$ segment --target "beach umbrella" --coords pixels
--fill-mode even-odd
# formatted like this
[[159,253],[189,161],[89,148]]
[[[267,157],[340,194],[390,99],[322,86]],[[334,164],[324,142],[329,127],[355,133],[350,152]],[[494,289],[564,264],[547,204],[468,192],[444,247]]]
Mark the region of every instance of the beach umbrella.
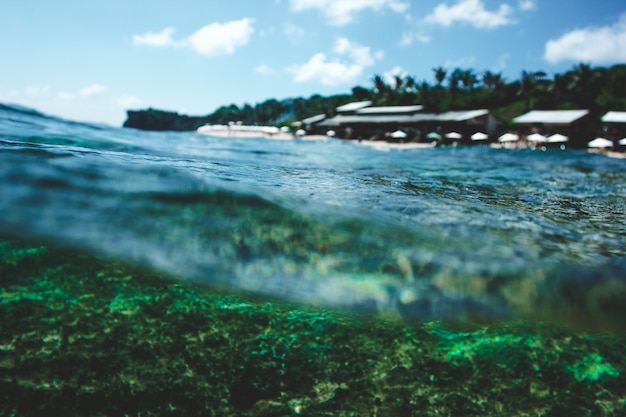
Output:
[[451,139],[461,139],[462,137],[462,135],[460,133],[456,132],[450,132],[445,135],[445,137]]
[[499,142],[512,142],[517,141],[519,140],[519,136],[516,134],[510,133],[508,132],[502,135],[498,138]]
[[482,132],[477,132],[472,135],[471,136],[471,140],[474,141],[483,141],[488,139],[488,135]]
[[265,133],[270,134],[276,134],[280,133],[280,129],[278,127],[272,126],[268,126],[270,127],[265,127],[261,130]]
[[333,130],[328,130],[326,133],[326,135],[330,137],[334,137],[336,134],[337,133]]
[[569,141],[569,138],[566,136],[557,133],[548,137],[548,142],[551,143],[564,143]]
[[282,126],[280,129],[281,132],[284,133],[288,133],[290,129],[288,129],[290,128],[286,126]]
[[588,147],[591,148],[609,148],[613,147],[613,142],[605,138],[599,137],[589,142],[588,143]]
[[306,135],[306,131],[302,129],[298,129],[295,133],[296,136],[302,136]]
[[439,140],[441,139],[441,135],[435,132],[431,132],[426,135],[426,138],[430,139]]
[[393,132],[390,135],[391,138],[399,139],[406,138],[407,136],[407,134],[401,130],[397,130]]
[[547,142],[547,137],[538,133],[535,133],[527,136],[527,140],[533,142]]
[[626,138],[622,138],[624,139],[620,139],[618,142],[618,144],[622,146],[626,146]]

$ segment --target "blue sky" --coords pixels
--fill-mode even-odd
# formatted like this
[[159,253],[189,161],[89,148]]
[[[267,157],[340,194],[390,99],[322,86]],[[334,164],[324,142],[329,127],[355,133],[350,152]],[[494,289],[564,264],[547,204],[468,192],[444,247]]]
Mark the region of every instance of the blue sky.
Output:
[[433,81],[433,66],[499,71],[509,80],[517,79],[522,70],[542,70],[551,74],[569,69],[581,61],[597,66],[626,62],[626,3],[622,0],[571,1],[539,0],[204,0],[69,1],[7,0],[0,2],[0,55],[1,59],[0,102],[21,104],[70,119],[122,125],[126,109],[156,108],[203,116],[226,104],[253,104],[272,98],[349,93],[356,84],[371,88],[373,75],[408,74],[419,80]]

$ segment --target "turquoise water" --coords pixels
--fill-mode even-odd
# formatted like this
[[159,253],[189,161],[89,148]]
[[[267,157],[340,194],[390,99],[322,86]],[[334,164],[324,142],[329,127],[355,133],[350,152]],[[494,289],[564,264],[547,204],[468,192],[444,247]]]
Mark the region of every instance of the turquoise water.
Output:
[[625,331],[626,291],[626,161],[579,151],[498,150],[482,146],[386,151],[336,139],[318,141],[217,138],[190,133],[157,133],[72,122],[5,105],[0,109],[0,237],[58,246],[155,271],[178,280],[189,281],[234,294],[254,294],[273,300],[416,319],[488,320],[535,319],[559,321],[586,329]]

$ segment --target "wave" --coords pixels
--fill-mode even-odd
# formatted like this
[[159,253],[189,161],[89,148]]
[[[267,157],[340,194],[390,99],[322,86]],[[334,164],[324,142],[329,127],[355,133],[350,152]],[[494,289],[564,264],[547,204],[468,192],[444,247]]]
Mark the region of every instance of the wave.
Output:
[[543,316],[561,319],[565,310],[573,321],[620,325],[618,302],[626,301],[626,185],[624,162],[573,151],[540,152],[495,150],[482,147],[384,152],[335,139],[323,143],[206,137],[193,133],[147,132],[68,122],[33,111],[2,105],[0,129],[0,185],[0,236],[43,242],[158,270],[176,279],[198,282],[210,287],[332,307],[356,310],[393,312],[405,317],[506,318]]

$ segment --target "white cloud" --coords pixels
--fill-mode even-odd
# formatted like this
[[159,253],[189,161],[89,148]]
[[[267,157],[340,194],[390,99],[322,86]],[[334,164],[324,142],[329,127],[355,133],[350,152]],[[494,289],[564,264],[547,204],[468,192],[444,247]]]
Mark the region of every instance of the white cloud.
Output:
[[195,32],[186,39],[178,40],[173,38],[176,29],[169,27],[158,33],[148,32],[146,34],[133,36],[133,44],[138,45],[143,45],[155,47],[189,47],[199,54],[209,56],[228,55],[234,53],[236,49],[247,44],[254,32],[254,19],[248,18],[221,23],[215,22],[205,26]]
[[409,75],[408,72],[401,67],[397,66],[395,67],[389,71],[383,73],[382,76],[383,80],[387,85],[394,86],[396,85],[396,76],[401,78],[405,78]]
[[372,54],[370,48],[350,41],[346,38],[340,38],[336,40],[333,50],[337,55],[348,55],[352,61],[356,64],[363,67],[372,66],[376,60],[382,59],[384,55],[382,51],[378,51]]
[[236,49],[245,45],[249,42],[251,36],[254,32],[253,24],[255,19],[245,18],[244,19],[222,23],[213,23],[205,26],[190,36],[188,40],[190,45],[197,53],[208,56],[227,55],[234,53]]
[[[57,90],[49,86],[28,86],[4,92],[0,90],[0,102],[10,102],[36,109],[44,113],[78,121],[97,121],[119,126],[125,118],[124,110],[133,104],[137,106],[138,100],[131,96],[116,98],[106,92],[110,89],[97,84],[78,90],[73,91],[63,90]],[[92,94],[104,93],[97,100],[93,100]]]
[[338,85],[353,82],[363,74],[365,68],[374,65],[376,61],[382,58],[384,54],[380,51],[372,53],[369,47],[362,46],[345,38],[340,38],[335,41],[332,51],[337,57],[329,58],[325,53],[319,53],[315,55],[305,64],[292,66],[289,70],[293,73],[295,82],[318,82],[325,85]]
[[544,55],[544,59],[551,63],[555,63],[563,61],[569,61],[587,62],[597,64],[602,64],[622,62],[626,61],[626,13],[623,13],[615,24],[609,26],[599,27],[590,27],[583,29],[577,29],[569,32],[557,39],[549,40],[546,44]]
[[511,58],[511,54],[505,53],[499,56],[496,64],[495,67],[496,70],[503,70],[508,67],[507,66],[508,62]]
[[426,17],[426,22],[443,26],[448,27],[458,22],[469,24],[480,29],[492,29],[501,26],[512,24],[514,22],[509,18],[513,11],[510,5],[505,4],[501,4],[497,11],[486,11],[484,2],[480,0],[458,0],[456,4],[450,6],[446,3],[441,4],[436,7],[431,14]]
[[144,45],[156,47],[177,46],[183,46],[184,42],[179,41],[175,41],[172,37],[176,30],[172,27],[168,27],[157,33],[149,32],[142,35],[133,35],[133,44],[138,45]]
[[536,1],[534,0],[520,0],[519,3],[519,9],[523,11],[527,11],[532,10],[536,8]]
[[51,90],[49,86],[45,85],[46,86],[30,86],[26,87],[25,91],[26,95],[33,97],[37,97],[46,95],[50,94]]
[[120,106],[125,109],[136,108],[140,103],[141,105],[141,100],[138,98],[134,96],[130,95],[126,95],[119,97],[117,101]]
[[470,56],[468,57],[463,57],[456,60],[448,60],[444,63],[443,67],[448,69],[459,68],[465,68],[474,66],[476,62],[476,58],[474,56]]
[[107,88],[109,87],[99,84],[93,84],[91,85],[83,88],[79,90],[79,95],[86,98],[89,97],[99,94],[109,89]]
[[72,100],[74,97],[74,95],[65,91],[60,91],[57,93],[57,97],[62,100]]
[[256,72],[262,75],[271,75],[275,73],[274,69],[265,64],[263,64],[258,66],[253,70]]
[[292,10],[297,11],[301,11],[311,9],[317,9],[326,15],[329,24],[339,26],[345,25],[352,22],[356,13],[366,9],[378,10],[387,9],[397,13],[404,13],[409,7],[409,2],[400,0],[290,0]]
[[318,53],[311,58],[308,62],[302,65],[292,67],[292,72],[294,72],[294,81],[298,83],[314,81],[318,82],[324,85],[334,86],[350,82],[358,78],[363,72],[363,67],[356,64],[343,63],[337,60],[329,61],[327,57],[324,53]]
[[420,32],[410,31],[412,32],[404,33],[400,43],[403,46],[408,46],[412,45],[416,41],[425,44],[430,43],[432,39],[431,37]]
[[285,35],[291,39],[296,38],[301,38],[305,35],[305,31],[299,26],[295,24],[289,23],[284,23],[283,28]]

